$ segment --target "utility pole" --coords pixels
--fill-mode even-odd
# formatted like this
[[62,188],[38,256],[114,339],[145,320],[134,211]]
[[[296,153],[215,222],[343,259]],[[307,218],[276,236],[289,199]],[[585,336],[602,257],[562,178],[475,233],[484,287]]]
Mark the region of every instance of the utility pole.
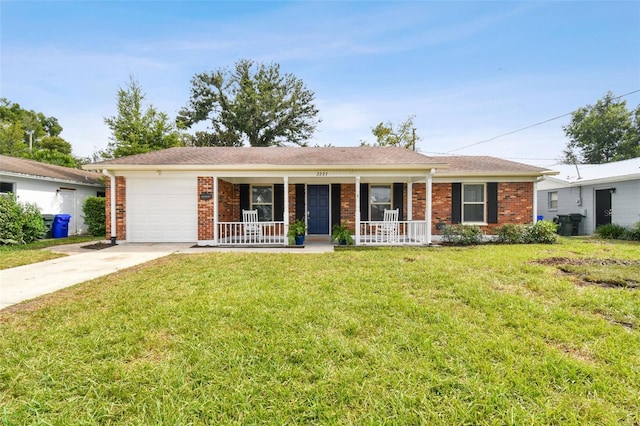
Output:
[[34,130],[29,130],[25,132],[29,135],[29,151],[32,152],[33,144],[33,136]]

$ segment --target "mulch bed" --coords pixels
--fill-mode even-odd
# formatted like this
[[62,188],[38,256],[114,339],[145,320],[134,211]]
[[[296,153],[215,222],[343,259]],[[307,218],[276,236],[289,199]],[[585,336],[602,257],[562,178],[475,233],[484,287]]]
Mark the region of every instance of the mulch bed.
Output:
[[98,243],[82,246],[80,247],[84,249],[98,250],[105,249],[113,246],[109,243],[104,243],[100,242]]

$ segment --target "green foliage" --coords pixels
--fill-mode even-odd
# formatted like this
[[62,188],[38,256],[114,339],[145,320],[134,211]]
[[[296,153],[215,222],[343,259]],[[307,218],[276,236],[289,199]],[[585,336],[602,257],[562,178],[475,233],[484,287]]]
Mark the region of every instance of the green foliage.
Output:
[[533,244],[537,243],[546,244],[552,244],[557,242],[557,225],[550,221],[545,220],[530,224],[506,224],[496,229],[497,242],[509,244]]
[[497,237],[496,241],[500,243],[511,244],[519,244],[523,242],[524,232],[523,225],[515,224],[506,224],[495,229],[495,232]]
[[445,242],[457,245],[473,245],[482,242],[483,237],[481,227],[474,225],[464,225],[457,224],[453,225],[444,225],[441,230],[442,236]]
[[22,109],[19,104],[12,103],[2,97],[0,101],[0,154],[31,159],[36,161],[74,168],[79,166],[76,160],[72,155],[72,147],[68,142],[59,136],[62,129],[55,117],[47,117],[43,114]]
[[601,225],[596,228],[595,233],[598,237],[605,239],[621,239],[625,235],[626,231],[625,227],[617,224],[608,224],[606,225]]
[[287,234],[290,245],[291,243],[292,245],[296,237],[304,236],[306,231],[306,226],[305,221],[301,219],[296,219],[293,223],[289,224],[289,229]]
[[[416,144],[421,138],[415,134],[415,129],[413,121],[415,116],[411,114],[405,121],[401,123],[394,129],[393,123],[389,122],[384,123],[380,122],[377,126],[371,129],[373,134],[376,138],[375,146],[395,146],[415,150]],[[368,146],[369,144],[365,141],[361,141],[361,146]]]
[[548,220],[542,220],[535,223],[524,225],[523,242],[528,244],[532,244],[536,243],[541,244],[551,244],[556,243],[558,238],[557,231],[557,225]]
[[629,240],[636,241],[640,241],[640,222],[636,222],[631,228],[627,230],[624,236],[624,239]]
[[567,137],[570,139],[564,152],[564,162],[569,163],[578,163],[597,164],[633,158],[640,156],[640,105],[633,111],[629,111],[626,106],[626,101],[622,101],[609,91],[603,98],[597,101],[595,105],[589,105],[580,108],[572,114],[572,121],[563,128]]
[[177,120],[179,127],[188,128],[201,121],[210,121],[213,132],[208,138],[202,135],[196,137],[197,143],[221,146],[243,146],[245,142],[254,147],[281,145],[288,143],[306,146],[306,141],[311,138],[319,121],[316,117],[318,111],[313,103],[315,94],[304,86],[303,82],[291,74],[281,75],[279,64],[267,65],[244,59],[237,62],[233,70],[219,69],[209,73],[198,74],[192,79],[191,98],[188,105],[180,111]]
[[640,222],[636,222],[635,224],[628,229],[621,225],[616,224],[612,224],[602,225],[596,228],[595,233],[598,237],[605,239],[615,239],[635,241],[640,241]]
[[331,240],[332,242],[336,242],[342,245],[351,245],[355,243],[352,237],[352,232],[346,224],[335,224],[332,229]]
[[41,237],[45,230],[45,226],[39,209],[36,205],[28,203],[22,203],[18,201],[14,194],[10,194],[0,196],[0,244],[27,244]]
[[182,145],[182,141],[173,123],[169,119],[166,113],[157,111],[151,104],[143,112],[143,103],[146,97],[138,82],[131,76],[127,87],[118,89],[117,104],[118,116],[106,117],[104,121],[112,132],[107,150],[102,153],[103,158],[115,158],[158,150]]
[[106,222],[105,197],[88,197],[83,204],[84,220],[88,227],[88,232],[94,236],[106,236]]

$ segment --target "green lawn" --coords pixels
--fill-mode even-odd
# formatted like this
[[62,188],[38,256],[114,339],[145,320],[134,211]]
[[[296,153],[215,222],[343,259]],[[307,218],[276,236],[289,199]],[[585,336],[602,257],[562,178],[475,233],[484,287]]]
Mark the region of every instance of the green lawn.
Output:
[[52,252],[44,249],[60,245],[71,244],[95,241],[100,238],[92,236],[72,236],[67,238],[63,238],[39,240],[29,244],[21,245],[0,245],[0,269],[6,269],[66,256],[65,254]]
[[93,281],[0,312],[0,420],[5,424],[310,424],[612,424],[640,424],[640,290],[629,287],[609,287],[587,282],[560,269],[556,263],[537,263],[545,258],[615,259],[631,264],[640,257],[640,244],[563,239],[561,244],[551,245],[411,249],[347,250],[326,254],[212,253],[173,255],[139,267]]

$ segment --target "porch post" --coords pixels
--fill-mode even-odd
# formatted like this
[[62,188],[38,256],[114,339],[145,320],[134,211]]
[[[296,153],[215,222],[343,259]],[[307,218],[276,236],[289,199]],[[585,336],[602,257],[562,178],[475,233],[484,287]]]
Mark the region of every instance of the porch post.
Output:
[[218,245],[218,218],[219,210],[218,187],[218,177],[213,175],[213,185],[214,203],[213,210],[214,208],[213,217],[213,241],[214,245]]
[[426,244],[432,244],[432,232],[431,228],[432,224],[432,177],[435,169],[431,169],[426,179],[426,210],[425,214],[426,226]]
[[532,222],[535,224],[537,221],[537,204],[538,206],[537,197],[537,185],[538,181],[537,180],[533,182],[533,212]]
[[283,215],[284,225],[284,240],[283,245],[288,245],[288,237],[287,237],[289,225],[289,183],[288,176],[283,176],[284,186],[284,211]]
[[412,181],[407,182],[407,220],[410,221],[412,220]]
[[355,180],[355,245],[360,245],[360,222],[361,218],[360,207],[360,176],[357,176]]

